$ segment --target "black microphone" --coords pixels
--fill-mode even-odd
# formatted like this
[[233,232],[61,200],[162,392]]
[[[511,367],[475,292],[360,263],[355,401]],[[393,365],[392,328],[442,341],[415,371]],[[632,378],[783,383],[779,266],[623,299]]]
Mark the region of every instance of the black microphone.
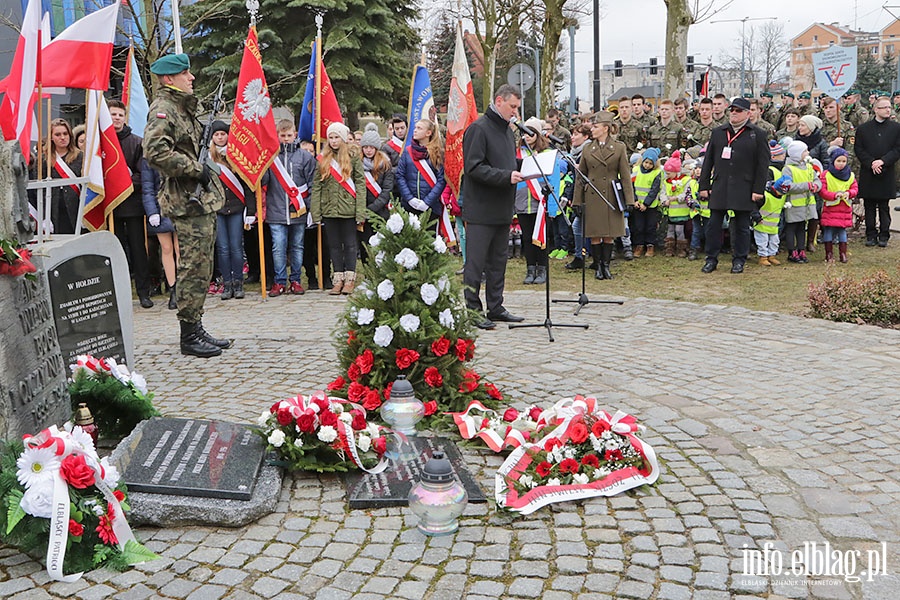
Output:
[[522,134],[531,136],[536,135],[534,131],[529,128],[524,126],[514,115],[509,122],[519,129]]
[[545,133],[544,135],[552,142],[557,145],[560,145],[565,146],[565,144],[564,140],[556,136],[549,133]]

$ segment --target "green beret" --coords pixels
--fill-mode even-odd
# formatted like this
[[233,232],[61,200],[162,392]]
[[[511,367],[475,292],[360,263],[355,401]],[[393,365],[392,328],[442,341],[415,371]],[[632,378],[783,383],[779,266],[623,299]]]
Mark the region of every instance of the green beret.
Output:
[[748,98],[749,99],[753,98],[753,93],[749,92],[745,92],[743,95],[744,98]]
[[809,92],[803,91],[805,92],[801,92],[798,97],[800,99],[811,99],[811,95]]
[[900,90],[896,90],[898,91],[894,91],[892,95],[892,99],[894,97],[900,96]]
[[879,91],[874,89],[869,91],[869,95],[879,95]]
[[773,98],[773,94],[769,92],[765,91],[760,93],[760,97],[771,98]]
[[187,54],[172,54],[163,56],[154,62],[150,67],[151,73],[158,75],[174,75],[182,72],[190,68],[190,60]]
[[791,92],[784,92],[783,94],[782,92],[782,97],[788,97],[793,99],[796,96]]

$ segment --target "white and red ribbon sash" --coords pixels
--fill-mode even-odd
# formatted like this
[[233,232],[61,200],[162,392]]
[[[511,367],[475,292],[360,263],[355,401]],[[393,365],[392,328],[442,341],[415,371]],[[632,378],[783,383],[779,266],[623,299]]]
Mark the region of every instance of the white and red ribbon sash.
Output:
[[448,208],[445,206],[440,218],[439,223],[440,234],[444,237],[448,246],[455,246],[457,242],[455,231],[450,219],[450,214]]
[[[542,249],[546,248],[546,226],[547,212],[546,201],[542,192],[538,185],[536,179],[529,179],[524,182],[531,196],[537,200],[539,205],[536,214],[536,219],[534,228],[532,232],[532,243]],[[521,147],[517,149],[517,158],[522,159],[522,150]]]
[[474,399],[463,413],[450,413],[463,439],[471,439],[475,437],[482,439],[494,452],[499,452],[508,447],[515,448],[530,443],[522,431],[509,427],[503,439],[497,432],[490,428],[482,428],[481,425],[485,418],[489,418],[489,415],[496,415],[496,411],[486,408],[481,402]]
[[220,170],[219,178],[222,183],[226,187],[239,198],[242,203],[246,206],[246,200],[243,187],[235,174],[223,163],[218,163]]
[[366,186],[369,192],[371,192],[376,199],[381,195],[382,189],[375,178],[370,171],[365,171],[365,178]]
[[430,165],[427,161],[419,160],[414,158],[412,148],[410,145],[407,149],[414,165],[417,170],[422,176],[431,188],[435,187],[437,180],[436,176]]
[[[55,161],[54,168],[59,175],[64,179],[75,179],[77,176],[72,170],[68,164],[66,163],[61,155],[57,155]],[[76,184],[70,184],[70,186],[76,193],[80,193],[80,186]]]
[[306,208],[304,203],[300,202],[301,198],[305,199],[309,195],[307,185],[297,186],[278,155],[272,163],[274,176],[283,189],[288,197],[289,201],[294,213],[301,215],[306,213]]
[[330,171],[332,176],[355,200],[356,196],[356,192],[355,185],[352,179],[345,179],[340,169],[340,166],[336,160],[332,158],[330,166]]
[[399,154],[403,152],[403,141],[396,137],[397,136],[392,136],[387,143],[388,146]]

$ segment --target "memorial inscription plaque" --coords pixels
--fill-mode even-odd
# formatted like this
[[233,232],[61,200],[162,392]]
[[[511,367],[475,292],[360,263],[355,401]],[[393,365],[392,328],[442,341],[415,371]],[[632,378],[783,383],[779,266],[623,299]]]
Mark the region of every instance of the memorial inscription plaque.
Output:
[[262,439],[247,425],[216,421],[157,417],[146,422],[139,438],[132,443],[132,447],[122,454],[122,462],[119,466],[129,490],[150,493],[230,499],[249,500],[264,458],[265,446]]
[[462,456],[455,444],[450,439],[439,437],[426,438],[410,436],[409,441],[413,446],[413,451],[408,454],[414,455],[416,459],[404,461],[399,464],[393,463],[382,473],[373,475],[365,472],[345,474],[345,480],[350,509],[357,509],[408,506],[408,495],[412,485],[420,480],[422,469],[435,451],[443,451],[450,462],[457,479],[467,491],[469,503],[477,504],[486,502],[486,496],[465,467]]

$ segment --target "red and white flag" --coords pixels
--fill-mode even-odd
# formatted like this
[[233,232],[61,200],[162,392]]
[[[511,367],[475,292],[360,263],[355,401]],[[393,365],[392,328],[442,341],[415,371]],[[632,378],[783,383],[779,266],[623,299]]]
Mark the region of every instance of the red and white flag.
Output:
[[48,87],[59,87],[107,91],[109,87],[111,64],[119,3],[117,2],[76,21],[52,40],[47,40],[43,50],[43,62],[54,67],[44,73],[43,84]]
[[0,106],[0,127],[6,140],[18,139],[26,161],[30,161],[30,148],[32,131],[33,107],[36,99],[35,86],[41,81],[41,42],[40,38],[41,4],[40,0],[29,0],[24,16],[23,23],[9,75],[6,81],[5,95]]
[[247,182],[251,189],[257,189],[261,178],[274,160],[279,148],[279,143],[270,96],[261,62],[261,55],[255,26],[251,26],[245,44],[238,81],[237,92],[229,134],[227,154],[238,174]]
[[100,91],[91,90],[86,93],[87,110],[85,154],[83,171],[89,178],[83,213],[83,222],[92,231],[102,229],[109,214],[133,192],[132,178],[119,142],[105,99]]
[[447,119],[447,130],[444,165],[445,179],[455,196],[458,197],[461,178],[463,170],[463,149],[462,144],[464,131],[478,116],[462,35],[461,24],[457,25],[456,42],[449,95]]

